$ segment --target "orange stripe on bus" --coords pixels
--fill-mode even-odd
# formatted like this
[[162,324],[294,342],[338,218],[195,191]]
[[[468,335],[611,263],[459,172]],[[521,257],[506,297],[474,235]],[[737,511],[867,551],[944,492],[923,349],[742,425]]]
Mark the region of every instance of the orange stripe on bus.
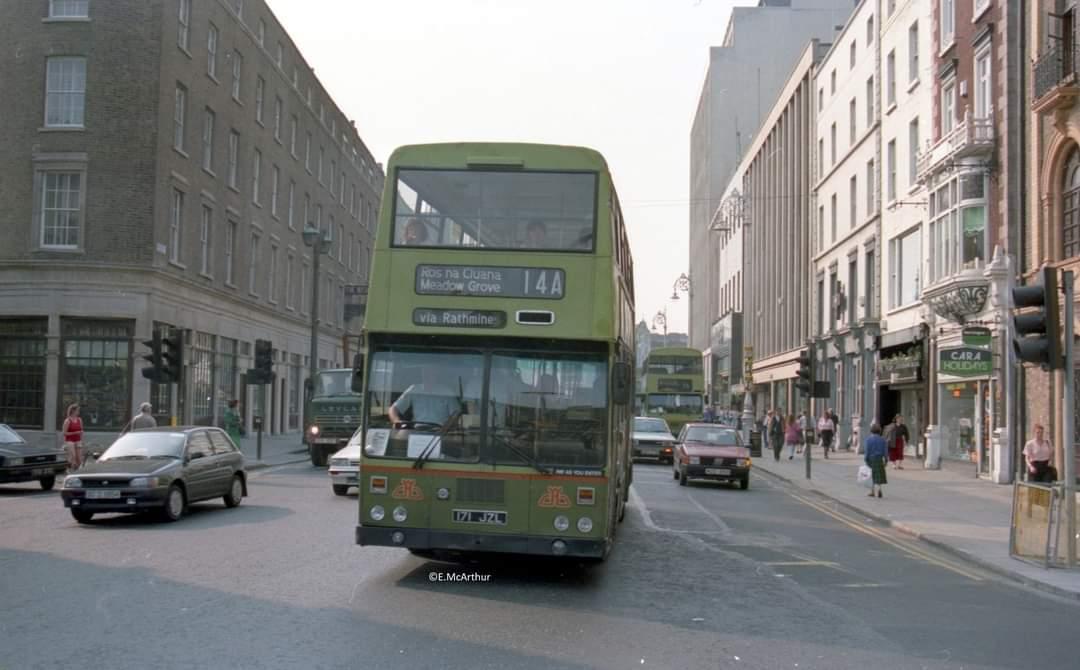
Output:
[[548,475],[525,473],[513,473],[458,470],[424,469],[416,469],[409,467],[381,466],[373,466],[365,465],[361,467],[362,473],[380,474],[387,473],[396,473],[425,476],[473,477],[524,480],[552,480],[606,483],[609,478],[605,476],[594,476]]

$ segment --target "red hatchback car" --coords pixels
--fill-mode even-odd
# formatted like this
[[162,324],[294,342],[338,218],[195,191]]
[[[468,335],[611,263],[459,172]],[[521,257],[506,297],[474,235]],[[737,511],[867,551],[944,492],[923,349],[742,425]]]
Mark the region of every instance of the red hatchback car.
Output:
[[750,449],[743,445],[740,433],[736,429],[708,423],[691,423],[684,426],[677,439],[673,467],[673,477],[682,485],[686,485],[689,479],[706,479],[738,483],[743,490],[748,489],[751,464]]

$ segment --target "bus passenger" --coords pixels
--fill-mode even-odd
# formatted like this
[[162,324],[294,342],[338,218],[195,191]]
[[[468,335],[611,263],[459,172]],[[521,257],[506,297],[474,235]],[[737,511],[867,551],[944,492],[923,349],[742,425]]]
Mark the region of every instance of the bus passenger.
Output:
[[526,227],[526,240],[525,244],[526,248],[537,249],[547,248],[547,233],[546,224],[540,220],[530,220]]
[[403,244],[408,245],[423,245],[427,244],[428,238],[428,231],[426,226],[419,218],[412,218],[407,223],[404,232]]

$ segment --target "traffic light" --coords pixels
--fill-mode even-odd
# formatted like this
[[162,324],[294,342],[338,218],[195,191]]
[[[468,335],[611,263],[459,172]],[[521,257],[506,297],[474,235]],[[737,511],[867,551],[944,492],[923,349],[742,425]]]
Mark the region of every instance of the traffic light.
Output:
[[255,343],[254,366],[248,373],[247,379],[249,384],[265,384],[272,383],[274,378],[273,367],[273,350],[271,341],[259,339]]
[[178,329],[172,329],[168,337],[162,339],[163,348],[161,353],[163,374],[160,381],[181,383],[183,372],[184,344],[182,331]]
[[813,395],[815,385],[814,378],[814,365],[811,348],[800,351],[797,360],[799,367],[797,374],[798,379],[795,384],[796,389],[802,394],[809,397]]
[[142,355],[141,358],[149,362],[151,367],[144,367],[141,371],[143,377],[151,381],[156,383],[160,382],[163,374],[162,355],[162,340],[160,330],[154,329],[152,332],[152,339],[141,342],[150,349],[150,353]]
[[[1045,369],[1058,369],[1063,367],[1060,345],[1060,334],[1057,272],[1055,268],[1045,267],[1040,271],[1042,283],[1025,286],[1020,286],[1012,288],[1014,333],[1012,343],[1016,357],[1023,363],[1039,364]],[[1017,313],[1018,308],[1036,307],[1040,309],[1024,313]]]

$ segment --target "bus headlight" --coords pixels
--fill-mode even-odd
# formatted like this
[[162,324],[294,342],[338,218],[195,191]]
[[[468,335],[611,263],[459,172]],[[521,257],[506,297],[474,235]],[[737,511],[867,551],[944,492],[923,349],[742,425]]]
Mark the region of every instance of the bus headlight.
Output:
[[397,506],[393,511],[393,518],[395,522],[401,523],[406,522],[408,515],[408,513],[405,507],[401,506]]
[[555,517],[553,524],[554,528],[559,532],[563,532],[567,531],[570,525],[569,519],[565,515],[560,515]]
[[369,513],[371,517],[374,521],[382,521],[385,517],[385,509],[380,505],[376,505],[371,508]]
[[579,532],[584,533],[590,533],[593,527],[593,523],[589,517],[581,517],[577,522],[577,528]]

